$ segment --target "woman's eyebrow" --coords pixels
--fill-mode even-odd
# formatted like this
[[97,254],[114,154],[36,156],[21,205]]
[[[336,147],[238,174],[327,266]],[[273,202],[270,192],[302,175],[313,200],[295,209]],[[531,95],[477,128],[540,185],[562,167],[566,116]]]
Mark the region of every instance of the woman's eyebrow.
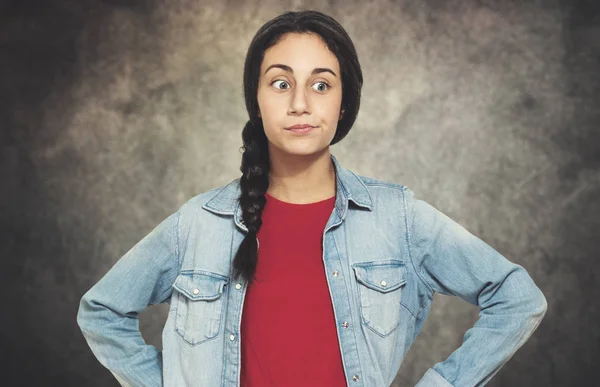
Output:
[[[291,67],[284,64],[273,64],[266,69],[265,74],[272,68],[279,68],[284,70],[293,74],[293,70]],[[325,72],[329,72],[335,76],[337,76],[334,71],[328,68],[314,68],[311,73],[311,75],[319,74],[320,73]]]

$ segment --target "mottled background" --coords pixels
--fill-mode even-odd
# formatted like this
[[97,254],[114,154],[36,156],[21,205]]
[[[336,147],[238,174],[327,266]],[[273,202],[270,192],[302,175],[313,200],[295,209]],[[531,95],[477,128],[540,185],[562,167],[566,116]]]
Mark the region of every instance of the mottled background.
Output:
[[[350,135],[331,149],[343,165],[360,174],[404,184],[528,271],[549,299],[549,311],[537,331],[488,385],[493,386],[591,386],[596,377],[600,349],[598,263],[600,248],[600,22],[598,1],[320,1],[142,1],[57,0],[53,1],[0,1],[1,248],[3,299],[0,326],[3,355],[2,386],[118,386],[114,377],[95,360],[75,322],[79,298],[134,244],[190,197],[239,177],[241,130],[247,119],[242,96],[243,59],[252,36],[263,23],[286,10],[316,9],[332,15],[346,28],[356,45],[365,78],[361,111]],[[461,300],[437,295],[429,318],[402,365],[394,386],[412,386],[430,366],[446,358],[461,343],[463,334],[477,319],[477,309]],[[167,306],[162,304],[139,315],[145,340],[159,347]]]

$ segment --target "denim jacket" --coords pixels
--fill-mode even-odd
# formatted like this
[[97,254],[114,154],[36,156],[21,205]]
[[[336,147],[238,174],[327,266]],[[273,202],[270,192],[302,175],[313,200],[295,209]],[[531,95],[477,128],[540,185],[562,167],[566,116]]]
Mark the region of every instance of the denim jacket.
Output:
[[[479,318],[464,336],[463,343],[445,360],[430,367],[416,386],[482,386],[488,382],[536,330],[547,310],[546,298],[523,267],[508,260],[490,246],[431,205],[419,199],[405,186],[361,176],[345,168],[331,155],[336,173],[336,203],[323,232],[323,264],[333,306],[342,360],[348,387],[385,387],[392,383],[409,348],[423,326],[436,292],[459,297],[480,308]],[[239,386],[241,360],[240,327],[247,282],[234,280],[230,274],[232,260],[247,231],[239,204],[239,178],[223,186],[196,195],[165,219],[121,257],[114,265],[80,300],[77,322],[94,355],[123,386],[207,386]],[[145,343],[139,330],[138,314],[148,306],[168,302],[169,311],[162,335],[163,351]]]

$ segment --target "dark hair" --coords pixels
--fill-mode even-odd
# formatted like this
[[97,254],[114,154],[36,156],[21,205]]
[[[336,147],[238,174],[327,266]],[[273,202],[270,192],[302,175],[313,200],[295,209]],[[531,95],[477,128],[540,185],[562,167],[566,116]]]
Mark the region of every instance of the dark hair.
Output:
[[362,84],[362,73],[353,42],[342,26],[330,16],[314,10],[296,12],[288,11],[267,22],[257,32],[251,42],[245,60],[243,83],[246,108],[250,119],[246,124],[242,132],[243,146],[244,150],[240,170],[243,174],[240,180],[241,193],[238,199],[243,213],[242,220],[249,231],[238,249],[233,262],[233,277],[237,278],[241,275],[248,283],[253,283],[258,257],[258,246],[257,235],[262,223],[261,217],[266,201],[265,195],[269,186],[269,173],[270,163],[267,140],[261,120],[258,115],[259,111],[257,95],[261,64],[266,50],[279,42],[283,35],[289,33],[312,33],[318,35],[326,44],[329,50],[336,56],[340,66],[342,85],[342,117],[338,122],[335,135],[330,145],[337,143],[346,136],[354,123],[359,109]]

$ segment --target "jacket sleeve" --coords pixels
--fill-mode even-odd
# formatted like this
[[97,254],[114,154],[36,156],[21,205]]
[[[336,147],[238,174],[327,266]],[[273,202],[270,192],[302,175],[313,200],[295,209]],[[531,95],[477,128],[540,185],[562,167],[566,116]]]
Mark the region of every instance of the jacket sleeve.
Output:
[[411,190],[404,187],[404,203],[406,214],[410,256],[418,276],[433,298],[434,292],[459,297],[480,308],[478,320],[465,334],[461,345],[444,361],[436,364],[428,370],[416,387],[451,387],[484,386],[528,339],[538,327],[547,310],[547,300],[523,267],[508,260],[497,251],[437,209],[425,202],[416,198]]
[[155,347],[145,343],[139,329],[138,313],[150,305],[168,302],[172,291],[171,286],[175,279],[179,268],[178,235],[178,224],[180,210],[165,219],[118,260],[100,280],[84,294],[80,301],[77,317],[77,322],[91,350],[100,363],[110,371],[122,386],[139,386],[150,387],[163,385],[162,370],[162,352]]

